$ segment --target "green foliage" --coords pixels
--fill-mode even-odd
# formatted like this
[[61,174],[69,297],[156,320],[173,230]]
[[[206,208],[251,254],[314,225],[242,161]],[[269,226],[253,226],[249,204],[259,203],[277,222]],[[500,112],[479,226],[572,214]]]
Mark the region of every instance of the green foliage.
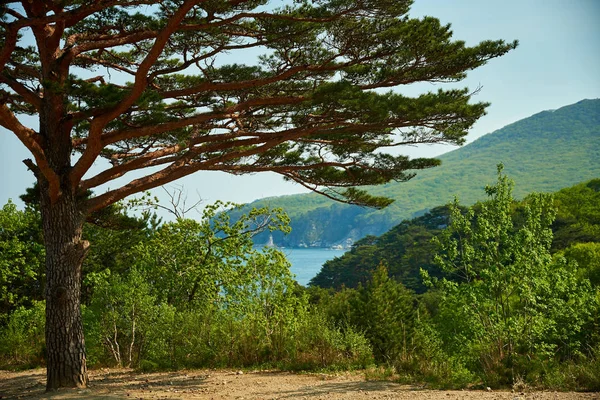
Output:
[[182,219],[162,225],[132,250],[134,263],[126,270],[113,274],[109,270],[87,274],[86,281],[94,288],[90,305],[84,312],[91,363],[98,365],[126,365],[148,370],[183,367],[276,365],[287,368],[345,368],[363,366],[371,362],[371,351],[364,337],[350,328],[341,330],[332,326],[325,328],[308,311],[308,298],[298,291],[287,261],[281,252],[272,248],[259,251],[253,248],[252,235],[263,229],[286,229],[287,217],[276,210],[256,210],[235,220],[221,210],[224,204],[217,203],[206,208],[201,221]]
[[409,357],[409,345],[411,341],[414,322],[413,296],[401,283],[389,278],[386,267],[382,264],[375,271],[371,279],[366,286],[358,289],[359,295],[353,305],[353,322],[357,327],[365,332],[365,336],[370,340],[376,360],[390,364],[400,364],[407,361]]
[[[298,370],[333,370],[377,367],[366,374],[389,377],[405,383],[425,382],[433,387],[445,387],[533,385],[556,389],[599,390],[600,294],[598,287],[598,242],[572,243],[579,235],[568,238],[568,248],[551,253],[552,229],[562,229],[553,222],[555,215],[566,216],[572,224],[593,226],[595,211],[595,180],[560,192],[556,197],[534,193],[517,203],[512,196],[513,183],[499,170],[497,184],[485,188],[489,199],[466,210],[456,202],[399,225],[381,237],[367,237],[356,244],[351,252],[330,263],[338,268],[325,269],[317,278],[337,284],[336,290],[313,285],[306,290],[295,283],[284,255],[275,248],[255,250],[252,238],[262,230],[287,230],[288,219],[280,210],[260,209],[246,214],[222,212],[228,204],[219,203],[207,207],[200,221],[182,219],[160,225],[147,215],[120,225],[86,226],[86,235],[92,235],[101,246],[84,269],[85,305],[83,310],[88,360],[91,366],[131,366],[145,371],[186,368],[267,366]],[[17,368],[44,365],[44,304],[27,293],[20,293],[0,325],[0,367]],[[38,216],[33,206],[21,213],[9,202],[0,213],[0,238],[20,250],[35,248]],[[403,284],[415,285],[415,269],[421,266],[429,290],[416,295]],[[3,253],[6,269],[21,265],[24,251]],[[113,220],[127,221],[125,209],[118,210]],[[356,282],[356,288],[345,287],[345,282]]]
[[600,348],[597,343],[585,357],[581,357],[575,361],[571,361],[555,365],[539,378],[544,386],[551,390],[557,390],[564,391],[566,390],[600,392]]
[[30,307],[36,301],[43,300],[44,270],[44,258],[45,254],[40,226],[40,215],[28,207],[25,211],[18,211],[14,203],[10,201],[0,209],[0,326],[5,324],[7,315],[13,310],[20,306]]
[[290,367],[302,370],[318,368],[332,370],[342,370],[362,368],[372,365],[373,361],[372,349],[369,340],[358,330],[351,325],[347,324],[336,325],[332,320],[326,317],[321,310],[317,309],[311,312],[310,316],[306,319],[299,332],[300,336],[300,345],[297,359]]
[[[319,272],[311,281],[311,285],[328,288],[355,287],[360,283],[365,284],[374,270],[382,261],[387,265],[390,276],[401,282],[408,288],[418,293],[422,293],[428,288],[423,284],[420,274],[420,269],[426,270],[430,276],[455,280],[463,279],[458,274],[449,275],[439,268],[433,258],[437,248],[431,239],[435,237],[448,225],[450,212],[447,206],[433,208],[422,216],[402,222],[384,234],[378,237],[368,236],[356,242],[347,253],[325,263]],[[598,285],[595,256],[595,242],[600,240],[593,232],[597,229],[598,225],[594,223],[600,213],[597,206],[600,202],[597,191],[593,190],[597,179],[560,190],[555,194],[554,205],[557,209],[557,217],[551,226],[554,236],[552,243],[551,252],[566,255],[569,261],[575,261],[579,264],[578,275],[587,277],[594,287]],[[527,199],[511,206],[511,214],[516,226],[524,225],[526,218]],[[481,207],[477,204],[473,211],[476,215]],[[589,244],[577,243],[581,240],[585,242],[592,240]]]
[[[153,283],[153,287],[161,301],[181,308],[186,305],[201,304],[219,301],[223,292],[233,299],[229,307],[234,307],[237,299],[247,294],[239,291],[259,276],[265,261],[263,255],[253,248],[252,235],[263,230],[287,230],[287,216],[278,210],[261,209],[252,211],[233,220],[229,213],[222,212],[223,207],[232,206],[218,202],[205,208],[201,221],[182,219],[161,225],[151,238],[141,243],[135,250],[135,259],[148,280]],[[278,270],[279,277],[289,273],[286,268]],[[281,258],[281,254],[269,251],[270,256]],[[269,273],[276,273],[272,268]]]
[[524,220],[517,226],[513,219],[512,183],[499,168],[497,185],[485,187],[490,200],[481,204],[477,213],[471,207],[466,214],[461,213],[457,202],[452,206],[451,225],[436,239],[441,251],[436,260],[447,273],[457,275],[460,281],[430,279],[424,271],[424,277],[442,290],[444,295],[438,319],[438,327],[450,354],[460,355],[476,369],[477,364],[484,380],[491,385],[502,384],[528,374],[535,365],[530,359],[546,360],[555,357],[572,358],[584,350],[580,340],[583,328],[590,322],[598,306],[588,281],[578,281],[574,266],[567,266],[565,259],[552,260],[550,249],[552,238],[551,227],[555,214],[551,195],[532,194],[524,201]]
[[427,270],[431,275],[439,277],[443,274],[435,264],[433,258],[435,246],[430,240],[436,235],[449,223],[449,210],[447,206],[435,208],[421,216],[411,220],[406,220],[379,237],[368,236],[356,242],[350,251],[341,256],[326,262],[318,274],[311,280],[310,284],[326,288],[356,287],[360,283],[365,284],[380,263],[385,263],[388,269],[389,275],[399,281],[408,288],[419,293],[425,292],[426,288],[423,284],[419,272],[421,268]]
[[90,306],[86,311],[92,314],[85,317],[94,324],[97,330],[94,334],[95,339],[103,345],[118,366],[131,366],[139,363],[145,343],[153,343],[156,339],[151,335],[163,332],[156,324],[161,318],[161,307],[155,303],[155,299],[151,293],[151,288],[149,284],[135,268],[124,278],[115,274],[98,281],[94,289],[94,293]]
[[[325,314],[327,318],[345,329],[351,327],[363,333],[371,348],[375,359],[386,372],[383,374],[406,383],[427,382],[437,387],[464,387],[476,379],[475,374],[469,370],[460,358],[446,352],[442,338],[436,327],[430,318],[426,303],[439,301],[433,296],[424,300],[425,295],[420,298],[416,297],[401,284],[389,278],[385,267],[381,264],[364,286],[359,285],[358,289],[343,289],[337,292],[316,287],[310,287],[308,291],[317,310]],[[371,377],[380,376],[376,371],[370,370],[366,374]]]
[[477,381],[477,375],[467,367],[463,359],[459,356],[449,353],[444,345],[441,334],[425,312],[421,311],[421,316],[415,322],[415,326],[410,344],[410,358],[397,365],[396,369],[403,375],[402,380],[407,382],[423,381],[440,388],[463,388]]
[[554,222],[553,227],[555,234],[553,246],[556,250],[565,249],[571,244],[575,242],[600,242],[600,179],[593,179],[593,180],[560,190],[555,196],[557,206],[559,210],[556,221]]
[[376,361],[390,365],[399,365],[409,358],[409,349],[412,338],[415,317],[414,300],[413,294],[401,284],[389,277],[386,268],[382,263],[373,273],[370,279],[366,282],[365,286],[359,285],[358,289],[344,289],[338,292],[334,292],[313,287],[309,289],[313,304],[329,318],[344,327],[353,327],[362,332],[369,341]]
[[83,284],[82,289],[82,300],[83,304],[89,304],[96,282],[94,277],[107,273],[126,274],[136,262],[137,256],[135,249],[154,235],[158,222],[155,215],[145,214],[138,218],[127,216],[127,209],[114,204],[111,210],[105,208],[102,213],[93,223],[85,223],[83,230],[83,237],[92,243],[90,250],[82,265]]
[[[229,204],[217,203],[206,207],[201,221],[181,219],[157,226],[156,221],[147,214],[138,219],[127,217],[125,208],[113,209],[117,214],[106,215],[95,224],[85,225],[84,235],[96,243],[83,267],[84,282],[83,309],[88,361],[93,366],[111,365],[132,366],[147,370],[188,367],[269,365],[298,369],[328,368],[339,369],[363,367],[372,363],[372,352],[366,338],[351,326],[340,327],[309,311],[308,299],[297,286],[289,270],[289,264],[281,252],[273,248],[255,250],[251,237],[262,230],[288,230],[286,216],[277,210],[254,210],[235,219],[221,210]],[[16,299],[3,315],[5,322],[1,328],[0,357],[3,366],[18,367],[44,365],[43,306],[27,288],[37,286],[41,292],[43,274],[33,276],[22,293],[12,289],[6,291]],[[6,271],[14,281],[7,280],[6,287],[23,278],[12,272],[16,266],[27,266],[25,250],[39,247],[39,214],[33,206],[20,213],[11,202],[2,209],[1,229],[8,251],[3,253]],[[115,225],[106,221],[121,221]]]
[[580,278],[589,280],[592,286],[596,288],[600,287],[600,242],[594,242],[592,243],[576,243],[567,248],[564,252],[564,257],[568,260],[576,262],[578,267],[578,274]]
[[19,307],[11,313],[5,326],[0,327],[0,368],[30,368],[38,366],[43,363],[45,355],[45,338],[44,334],[45,324],[45,303],[40,301],[32,301],[27,307],[23,306]]
[[[569,223],[590,226],[595,214],[595,180],[562,190],[555,196],[534,193],[518,203],[512,197],[512,183],[501,174],[498,184],[487,189],[490,200],[467,209],[456,202],[448,207],[439,207],[422,216],[402,223],[380,237],[367,237],[356,243],[348,253],[326,263],[309,288],[311,299],[335,321],[360,327],[368,338],[372,339],[362,320],[369,320],[369,312],[376,313],[377,307],[359,316],[367,288],[372,287],[372,274],[378,274],[381,262],[389,265],[388,277],[409,285],[420,280],[415,270],[425,269],[428,282],[435,282],[439,290],[423,292],[411,301],[419,304],[411,311],[415,318],[407,341],[408,357],[389,358],[387,366],[393,365],[392,375],[404,382],[425,381],[437,387],[461,387],[482,381],[487,385],[538,384],[579,389],[596,385],[597,355],[592,350],[598,344],[600,293],[597,289],[597,243],[576,243],[578,236],[565,237],[568,248],[557,252],[550,228],[558,232],[565,227],[552,221],[553,215],[566,215],[572,208],[577,214]],[[377,328],[385,332],[401,329],[400,321],[389,321]],[[390,335],[380,342],[392,347],[400,335]],[[390,307],[400,294],[385,296]],[[433,262],[441,241],[444,251],[437,257],[438,266]],[[583,204],[581,213],[577,209],[577,203]],[[371,342],[376,355],[378,345]]]

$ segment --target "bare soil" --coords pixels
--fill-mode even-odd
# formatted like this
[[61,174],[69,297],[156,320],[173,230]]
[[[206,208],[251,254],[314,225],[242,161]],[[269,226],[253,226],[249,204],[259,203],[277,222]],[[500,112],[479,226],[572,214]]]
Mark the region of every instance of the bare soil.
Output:
[[366,381],[362,372],[334,374],[297,374],[274,371],[253,371],[249,372],[217,370],[204,370],[152,373],[141,373],[126,369],[103,369],[90,372],[90,384],[88,389],[65,389],[45,394],[45,370],[39,369],[20,372],[0,371],[0,399],[138,399],[321,399],[404,399],[427,400],[444,399],[523,400],[528,399],[551,400],[600,399],[600,393],[490,391],[443,391],[403,385],[388,381]]

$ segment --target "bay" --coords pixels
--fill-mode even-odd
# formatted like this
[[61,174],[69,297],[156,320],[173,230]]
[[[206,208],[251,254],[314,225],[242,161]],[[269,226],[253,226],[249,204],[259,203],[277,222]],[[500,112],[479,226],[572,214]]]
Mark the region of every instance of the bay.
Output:
[[296,275],[296,279],[299,284],[306,286],[310,280],[320,271],[323,264],[327,261],[344,254],[346,250],[331,249],[323,248],[283,248],[285,249],[280,249],[286,256],[291,265],[290,269],[292,273]]

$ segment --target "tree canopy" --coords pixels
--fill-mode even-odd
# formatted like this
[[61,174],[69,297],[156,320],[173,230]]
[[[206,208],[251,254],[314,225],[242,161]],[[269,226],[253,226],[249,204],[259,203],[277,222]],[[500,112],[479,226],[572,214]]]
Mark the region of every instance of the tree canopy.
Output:
[[[155,187],[199,170],[220,170],[238,174],[270,170],[308,187],[348,201],[379,206],[386,204],[347,187],[411,178],[410,170],[438,165],[436,161],[387,155],[373,150],[396,145],[439,142],[461,143],[469,127],[484,113],[485,103],[469,104],[470,90],[440,90],[413,98],[379,90],[419,82],[450,82],[462,80],[466,72],[514,48],[516,44],[490,40],[468,48],[464,42],[451,40],[452,30],[434,18],[413,19],[406,16],[411,1],[299,1],[276,9],[261,1],[189,1],[7,2],[0,8],[2,47],[0,54],[1,125],[14,132],[35,157],[26,163],[49,183],[52,198],[59,197],[63,184],[79,190],[93,189],[128,173],[150,167],[160,168],[87,201],[86,207],[93,211],[139,191]],[[54,150],[80,153],[73,165],[59,165]],[[16,117],[23,114],[40,114],[39,132],[25,125]],[[111,166],[92,176],[85,175],[99,157],[107,159]],[[256,61],[246,65],[239,62],[251,58]],[[54,125],[57,132],[48,131]]]

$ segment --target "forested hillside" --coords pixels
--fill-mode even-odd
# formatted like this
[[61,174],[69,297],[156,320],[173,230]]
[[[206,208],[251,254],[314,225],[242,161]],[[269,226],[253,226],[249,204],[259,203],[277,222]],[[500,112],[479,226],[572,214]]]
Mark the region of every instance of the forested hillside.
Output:
[[[319,273],[311,280],[311,285],[326,288],[355,288],[369,281],[379,265],[385,265],[390,277],[401,283],[409,289],[421,293],[427,290],[419,270],[424,269],[430,276],[439,277],[446,276],[434,260],[438,248],[432,239],[440,234],[450,223],[450,206],[441,206],[434,208],[422,216],[409,220],[405,220],[379,237],[369,236],[356,242],[349,251],[342,256],[326,262]],[[554,194],[554,204],[557,210],[556,218],[552,225],[553,239],[550,251],[554,253],[565,253],[568,258],[578,261],[582,273],[586,275],[594,285],[600,285],[600,179],[594,179],[559,191]],[[518,225],[522,220],[525,201],[514,205],[513,217]],[[475,210],[479,210],[479,205],[475,205]]]
[[[286,236],[280,233],[273,234],[276,245],[291,247],[304,246],[326,247],[339,244],[343,245],[370,235],[380,235],[403,220],[422,215],[431,208],[450,202],[457,195],[463,204],[470,204],[483,199],[482,183],[493,180],[497,164],[503,162],[506,171],[516,182],[515,197],[520,198],[532,191],[549,192],[600,176],[600,99],[586,100],[552,111],[544,111],[514,123],[482,137],[470,144],[440,156],[442,166],[422,171],[409,182],[388,184],[371,188],[370,193],[391,197],[396,201],[384,210],[379,211],[335,203],[315,194],[295,195],[264,199],[251,203],[249,207],[269,206],[283,208],[291,218],[292,233]],[[267,242],[268,233],[256,238],[257,243]]]

